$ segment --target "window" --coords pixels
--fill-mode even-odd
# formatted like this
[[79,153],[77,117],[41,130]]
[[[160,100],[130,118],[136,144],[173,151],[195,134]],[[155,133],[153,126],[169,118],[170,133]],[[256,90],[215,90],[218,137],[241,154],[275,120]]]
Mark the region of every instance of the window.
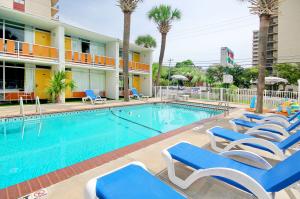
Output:
[[24,90],[25,72],[24,68],[24,64],[14,64],[6,63],[5,70],[4,69],[5,75],[5,89],[10,90]]
[[123,52],[121,48],[119,50],[119,57],[122,58],[123,56]]
[[90,43],[87,41],[82,41],[82,53],[90,53]]
[[121,73],[119,76],[119,90],[121,90],[119,91],[124,90],[124,77]]
[[11,22],[7,22],[9,23],[6,23],[5,30],[5,39],[20,41],[24,41],[24,35],[25,30],[24,25]]

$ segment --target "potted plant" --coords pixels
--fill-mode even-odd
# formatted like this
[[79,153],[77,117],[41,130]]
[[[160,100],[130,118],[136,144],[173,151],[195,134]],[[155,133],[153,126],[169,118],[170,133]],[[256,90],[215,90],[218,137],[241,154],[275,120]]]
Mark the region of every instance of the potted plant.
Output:
[[61,103],[60,96],[68,87],[73,91],[75,87],[75,83],[73,80],[67,81],[66,80],[66,72],[62,71],[57,71],[59,72],[55,72],[50,81],[50,84],[47,90],[48,95],[51,97],[51,101],[54,103]]

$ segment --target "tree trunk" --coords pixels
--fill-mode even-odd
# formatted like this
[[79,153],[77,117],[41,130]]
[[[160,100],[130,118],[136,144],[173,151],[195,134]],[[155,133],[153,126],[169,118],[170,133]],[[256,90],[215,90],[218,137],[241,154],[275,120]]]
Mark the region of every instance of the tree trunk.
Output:
[[260,17],[260,21],[259,40],[259,73],[257,87],[257,97],[256,112],[259,113],[263,113],[263,101],[265,86],[265,75],[266,61],[267,49],[268,33],[270,21],[270,15],[261,15]]
[[129,12],[124,12],[124,24],[123,43],[123,57],[124,65],[123,69],[124,81],[124,99],[125,101],[129,101],[129,63],[129,47],[130,33],[131,17],[131,13]]
[[157,74],[156,82],[156,86],[159,86],[160,84],[160,80],[161,70],[163,62],[165,50],[166,44],[166,38],[167,34],[166,33],[162,33],[161,36],[162,36],[161,45],[159,60],[159,66]]

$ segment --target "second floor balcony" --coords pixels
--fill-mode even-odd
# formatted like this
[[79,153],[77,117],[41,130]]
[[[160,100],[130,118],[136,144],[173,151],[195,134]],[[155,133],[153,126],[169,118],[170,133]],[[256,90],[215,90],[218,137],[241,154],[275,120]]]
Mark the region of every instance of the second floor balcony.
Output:
[[44,59],[52,61],[58,61],[58,52],[57,48],[35,44],[31,44],[31,43],[12,40],[2,39],[0,37],[0,55],[14,58],[29,59]]
[[[150,72],[150,65],[148,64],[137,62],[129,61],[129,71],[145,72],[148,73]],[[120,69],[123,69],[124,65],[124,63],[123,59],[120,59]]]
[[93,55],[88,53],[82,53],[74,51],[66,51],[65,54],[65,58],[66,62],[77,64],[84,64],[92,66],[102,66],[115,67],[115,59],[110,57],[97,55]]

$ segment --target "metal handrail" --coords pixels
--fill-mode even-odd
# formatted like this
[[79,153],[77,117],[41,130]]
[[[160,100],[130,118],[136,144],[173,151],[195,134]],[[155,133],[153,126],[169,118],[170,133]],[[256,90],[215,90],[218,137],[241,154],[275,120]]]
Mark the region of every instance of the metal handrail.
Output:
[[36,107],[36,113],[39,113],[40,117],[42,114],[41,105],[40,104],[40,100],[38,96],[36,98],[36,103],[35,101]]
[[20,116],[21,114],[24,118],[25,117],[24,108],[24,104],[23,99],[24,98],[20,97]]

